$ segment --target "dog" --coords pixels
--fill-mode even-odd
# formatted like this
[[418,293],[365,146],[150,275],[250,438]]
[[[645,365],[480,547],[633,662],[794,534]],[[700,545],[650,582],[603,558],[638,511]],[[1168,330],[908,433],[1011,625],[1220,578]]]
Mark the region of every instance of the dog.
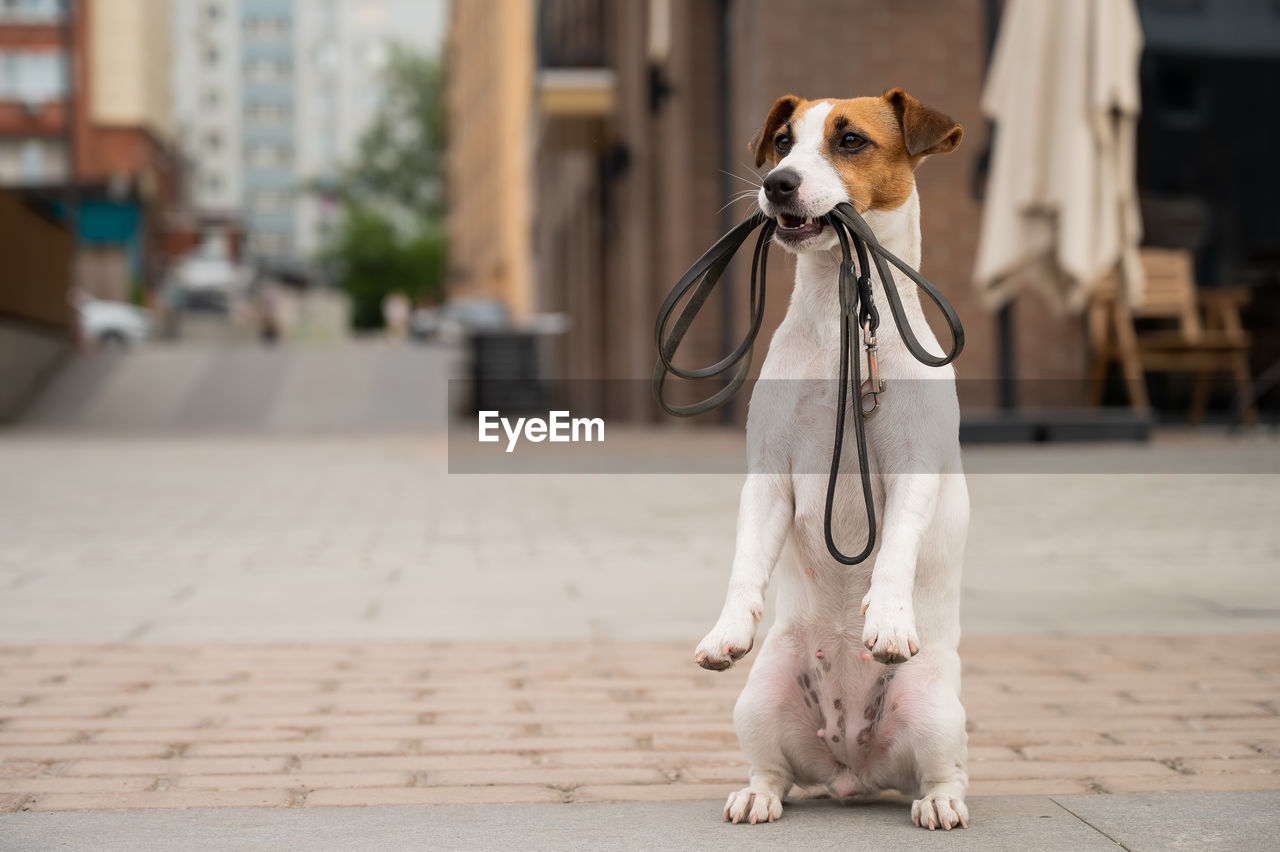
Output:
[[[787,314],[774,335],[751,400],[747,422],[748,474],[741,494],[734,559],[723,611],[694,654],[699,666],[724,670],[751,650],[774,565],[778,566],[776,616],[734,709],[735,729],[751,767],[748,787],[729,795],[723,817],[735,823],[777,820],[791,785],[822,789],[839,798],[891,789],[913,796],[911,819],[920,827],[968,827],[965,712],[960,700],[959,591],[970,509],[958,443],[959,412],[952,367],[930,368],[911,357],[891,320],[878,327],[880,374],[886,383],[882,407],[865,422],[875,508],[884,532],[870,559],[847,567],[829,555],[824,535],[824,506],[834,427],[840,340],[838,278],[841,256],[834,227],[821,218],[840,202],[852,202],[885,248],[919,269],[921,234],[914,171],[927,157],[956,149],[963,127],[898,88],[879,97],[807,100],[790,94],[776,101],[750,147],[758,167],[773,162],[758,194],[759,208],[778,222],[774,241],[796,257],[795,284]],[[840,477],[832,525],[836,542],[857,547],[867,534],[863,497],[854,472]],[[895,272],[908,320],[925,348],[940,355],[911,281]],[[857,458],[847,449],[841,470],[856,471]],[[877,281],[874,301],[886,304]]]

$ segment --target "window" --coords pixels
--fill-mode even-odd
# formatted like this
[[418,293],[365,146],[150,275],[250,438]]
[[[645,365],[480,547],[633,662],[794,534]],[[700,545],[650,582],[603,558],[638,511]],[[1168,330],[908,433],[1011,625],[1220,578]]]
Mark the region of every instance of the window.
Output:
[[207,46],[204,51],[204,60],[206,65],[213,66],[217,64],[219,59],[219,52],[216,46]]
[[46,23],[55,22],[61,19],[63,14],[63,0],[0,0],[0,21],[23,23]]
[[277,256],[287,254],[289,247],[289,237],[287,233],[278,231],[258,231],[251,234],[249,241],[250,245],[250,253],[261,256]]
[[217,2],[207,2],[204,11],[206,20],[210,23],[214,23],[218,21],[221,16],[222,10],[220,6]]
[[39,140],[33,139],[27,139],[22,145],[20,156],[22,178],[26,180],[35,180],[40,178],[44,171],[44,153]]
[[207,173],[203,178],[203,184],[206,191],[211,194],[215,194],[219,193],[222,187],[223,183],[221,175],[217,173]]
[[313,64],[319,69],[326,71],[332,71],[339,65],[340,51],[334,42],[326,40],[318,43],[313,47],[311,52]]
[[33,184],[51,183],[64,179],[66,174],[65,143],[60,140],[37,138],[0,139],[0,183]]
[[279,59],[259,58],[246,63],[245,70],[246,78],[253,82],[271,83],[285,81],[289,78],[292,68],[292,63],[287,59]]
[[221,147],[222,141],[220,133],[216,131],[209,131],[205,137],[205,147],[211,151],[218,151]]
[[246,114],[252,122],[264,124],[282,124],[288,121],[291,115],[291,108],[288,104],[273,102],[258,102],[250,104],[246,110]]
[[251,206],[262,212],[276,212],[286,207],[290,199],[289,193],[280,189],[263,189],[253,193],[250,198]]
[[60,99],[66,94],[66,73],[63,50],[0,50],[0,100],[20,101],[27,103],[39,103]]
[[211,89],[205,91],[202,95],[201,100],[202,106],[206,108],[216,108],[221,101],[221,96],[219,91],[215,89]]
[[245,19],[243,27],[245,34],[255,39],[264,40],[277,40],[287,38],[291,31],[291,22],[287,17],[267,16],[253,16]]
[[246,151],[246,158],[251,166],[269,168],[288,164],[290,158],[291,150],[289,145],[264,142],[250,144]]
[[337,156],[337,141],[335,133],[324,133],[319,138],[319,149],[321,161],[326,168],[332,168],[336,166]]

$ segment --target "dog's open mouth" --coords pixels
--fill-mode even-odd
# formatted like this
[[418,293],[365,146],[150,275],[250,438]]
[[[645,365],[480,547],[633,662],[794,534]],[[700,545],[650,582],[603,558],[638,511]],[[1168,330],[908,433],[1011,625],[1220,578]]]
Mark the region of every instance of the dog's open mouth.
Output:
[[784,239],[794,242],[806,239],[820,233],[826,225],[825,217],[809,218],[801,217],[783,213],[777,216],[778,226],[775,233]]

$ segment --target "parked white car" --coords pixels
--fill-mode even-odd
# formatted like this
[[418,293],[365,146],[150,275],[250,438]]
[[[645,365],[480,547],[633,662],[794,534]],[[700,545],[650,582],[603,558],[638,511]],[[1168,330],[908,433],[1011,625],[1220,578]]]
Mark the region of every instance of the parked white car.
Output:
[[75,306],[79,316],[82,339],[95,348],[112,347],[125,348],[145,341],[151,335],[151,321],[147,312],[139,307],[128,303],[95,299],[85,296],[77,300]]

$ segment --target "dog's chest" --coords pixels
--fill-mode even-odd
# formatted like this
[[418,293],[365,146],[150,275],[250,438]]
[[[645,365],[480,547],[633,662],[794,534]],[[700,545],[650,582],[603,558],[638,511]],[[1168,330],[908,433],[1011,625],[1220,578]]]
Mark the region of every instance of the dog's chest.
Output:
[[[793,541],[807,557],[804,561],[810,567],[831,563],[825,540],[825,506],[834,442],[840,386],[835,377],[837,353],[818,350],[800,352],[798,347],[780,347],[776,338],[769,357],[773,370],[766,370],[753,391],[747,431],[751,471],[787,474],[794,504]],[[858,476],[859,463],[852,419],[859,416],[857,399],[851,396],[847,402],[845,437],[833,509],[838,544],[846,551],[859,550],[866,534],[866,512]],[[882,441],[876,424],[868,420],[867,436],[874,497],[878,516],[882,507],[882,490],[877,471],[878,446]],[[786,373],[787,361],[794,371]]]

